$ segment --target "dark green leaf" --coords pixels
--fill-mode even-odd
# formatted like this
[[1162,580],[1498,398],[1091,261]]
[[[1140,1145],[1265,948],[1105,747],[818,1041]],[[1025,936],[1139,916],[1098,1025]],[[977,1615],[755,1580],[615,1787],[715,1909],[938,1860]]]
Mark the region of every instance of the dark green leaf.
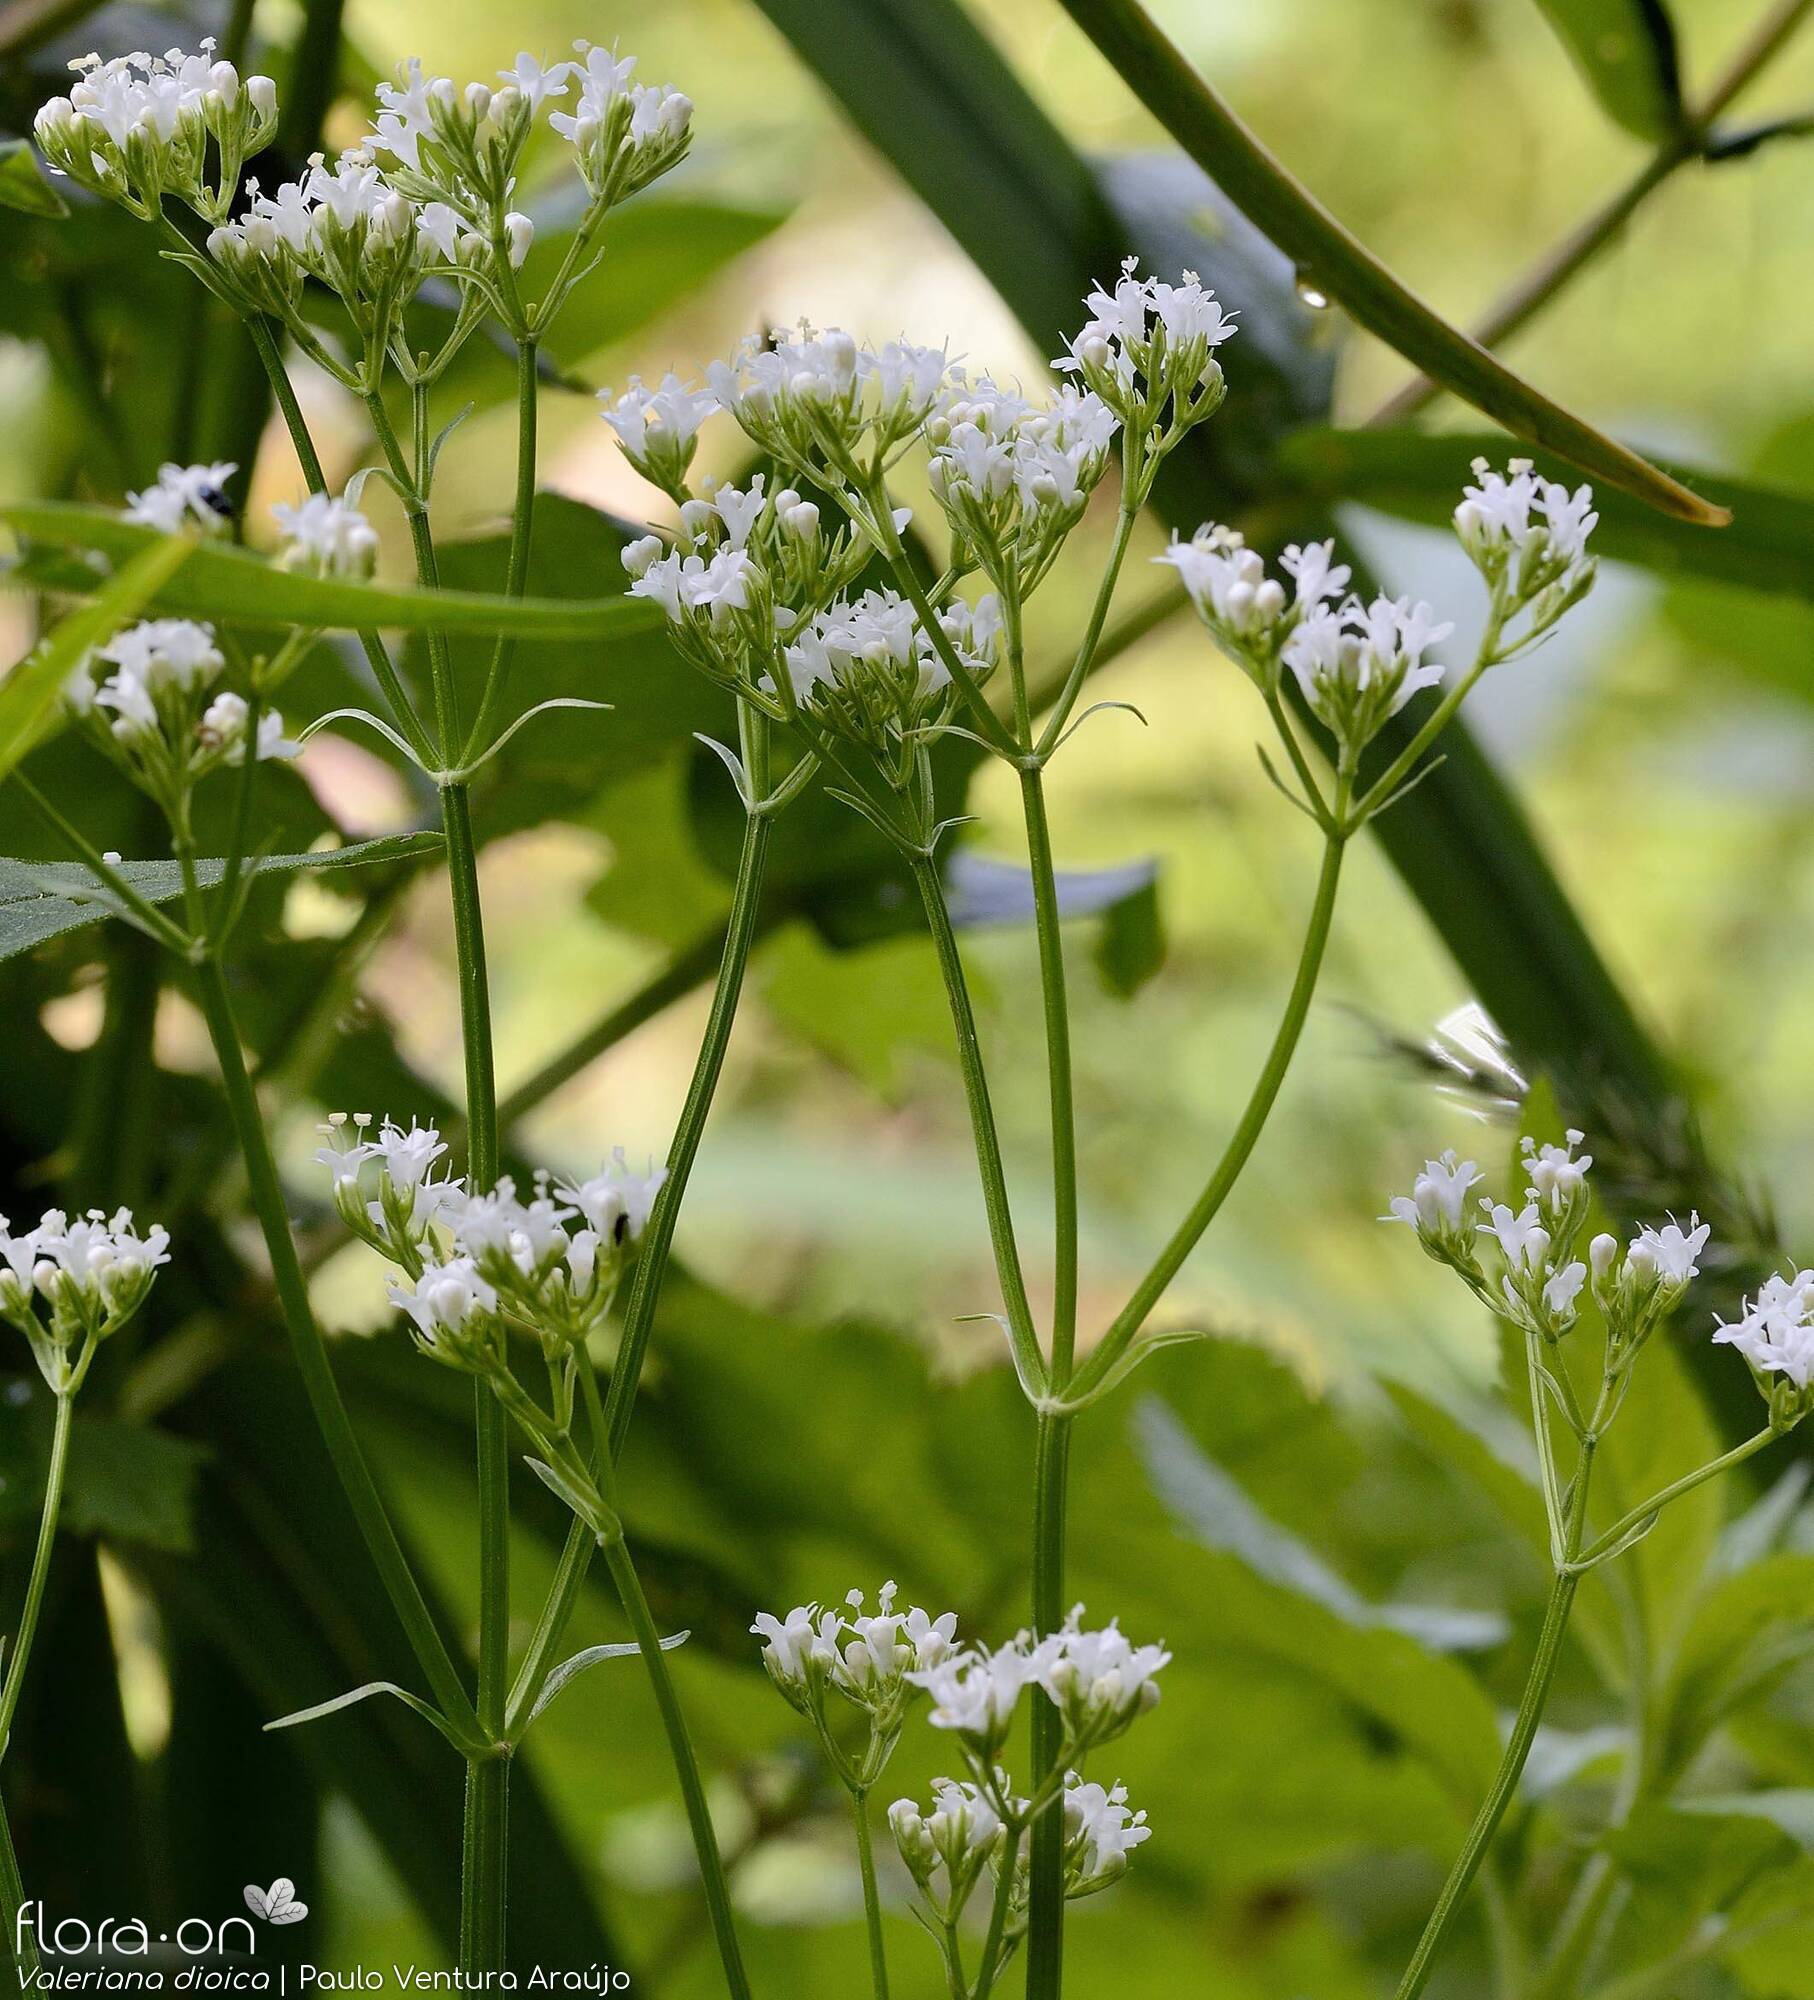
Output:
[[73,1429],[62,1520],[72,1532],[96,1534],[173,1553],[185,1553],[193,1547],[192,1515],[195,1485],[206,1451],[191,1441],[153,1428],[78,1412]]
[[[0,960],[29,949],[50,938],[116,914],[111,891],[82,864],[28,862],[0,856]],[[329,872],[417,858],[439,851],[440,835],[424,833],[390,836],[319,852],[258,857],[246,863],[246,872],[261,875],[301,871]],[[118,871],[145,900],[158,904],[174,901],[184,889],[180,864],[171,859],[120,862]],[[222,881],[225,861],[207,857],[196,864],[197,881],[204,890]]]
[[[575,1679],[593,1667],[610,1660],[637,1657],[641,1649],[635,1642],[601,1644],[585,1648],[562,1661],[550,1671],[529,1713],[528,1722],[532,1724]],[[684,1631],[662,1638],[660,1644],[662,1651],[670,1651],[682,1646],[690,1635]]]
[[69,214],[68,206],[40,171],[34,149],[28,140],[0,141],[0,206],[40,217],[59,218]]
[[1684,118],[1676,33],[1664,0],[1536,0],[1540,8],[1578,66],[1593,93],[1607,114],[1635,135],[1657,142],[1679,132]]
[[[430,593],[298,574],[278,569],[239,547],[216,543],[198,546],[182,571],[158,588],[155,599],[160,608],[181,615],[254,624],[350,630],[387,629],[487,634],[512,633],[526,639],[603,640],[653,630],[662,622],[658,606],[622,595],[576,595],[569,603],[444,590]],[[127,522],[115,511],[44,501],[0,504],[0,519],[24,537],[61,547],[94,550],[116,559],[167,546],[169,538]],[[620,580],[603,571],[572,579],[599,594],[619,587]]]

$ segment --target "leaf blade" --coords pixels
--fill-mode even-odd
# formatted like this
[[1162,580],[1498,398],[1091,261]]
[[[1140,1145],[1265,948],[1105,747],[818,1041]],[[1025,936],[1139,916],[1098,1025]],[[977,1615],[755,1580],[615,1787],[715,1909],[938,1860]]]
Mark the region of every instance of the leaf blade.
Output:
[[1623,128],[1642,138],[1661,142],[1680,133],[1686,120],[1674,23],[1662,0],[1537,0],[1537,6],[1569,53],[1601,108]]
[[[156,603],[173,614],[254,624],[352,630],[438,631],[568,640],[616,638],[657,629],[663,617],[657,605],[619,594],[559,602],[473,592],[390,589],[374,584],[307,576],[275,568],[245,550],[222,544],[203,544],[174,576],[158,579]],[[112,511],[64,502],[38,501],[0,504],[0,521],[27,539],[61,548],[92,550],[113,558],[132,557],[167,544],[169,538],[126,521]]]

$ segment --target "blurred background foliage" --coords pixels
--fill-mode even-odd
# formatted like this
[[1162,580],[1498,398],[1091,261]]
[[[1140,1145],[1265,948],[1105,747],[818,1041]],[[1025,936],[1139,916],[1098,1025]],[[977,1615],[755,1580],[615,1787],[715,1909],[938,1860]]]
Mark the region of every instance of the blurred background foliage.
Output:
[[[1424,1152],[1454,1142],[1497,1165],[1514,1143],[1405,1052],[1472,997],[1498,1011],[1527,1070],[1549,1069],[1633,1214],[1695,1199],[1731,1245],[1715,1293],[1814,1228],[1806,936],[1814,886],[1814,555],[1795,496],[1814,498],[1809,153],[1795,132],[1676,170],[1506,353],[1567,408],[1658,455],[1775,488],[1770,562],[1644,542],[1540,657],[1489,678],[1469,716],[1611,978],[1538,889],[1488,771],[1461,748],[1392,838],[1356,853],[1306,1044],[1255,1162],[1165,1309],[1221,1337],[1165,1357],[1079,1432],[1076,1591],[1176,1653],[1160,1718],[1128,1743],[1123,1773],[1157,1829],[1128,1884],[1072,1925],[1074,1991],[1338,1999],[1378,1992],[1406,1951],[1493,1758],[1542,1600],[1527,1446],[1497,1397],[1491,1333],[1376,1215]],[[20,132],[72,53],[244,36],[286,85],[293,155],[355,140],[370,80],[410,53],[459,78],[582,35],[629,49],[698,103],[690,165],[611,223],[607,258],[555,342],[532,592],[614,589],[617,522],[661,517],[580,391],[699,361],[776,319],[939,340],[996,372],[1038,378],[1060,316],[1128,243],[1165,268],[1193,262],[1245,311],[1215,445],[1162,498],[1172,521],[1236,514],[1267,539],[1336,524],[1376,575],[1454,616],[1460,657],[1481,611],[1471,570],[1430,518],[1459,490],[1479,418],[1439,400],[1421,442],[1379,442],[1369,508],[1314,432],[1362,424],[1409,376],[1215,198],[1052,0],[531,1],[507,25],[473,0],[239,3],[233,14],[5,0],[0,126]],[[882,1580],[999,1633],[1023,1617],[1027,1422],[993,1334],[957,1319],[995,1301],[937,972],[895,881],[845,823],[809,809],[781,835],[777,891],[694,1190],[625,1479],[629,1514],[716,1783],[762,1991],[842,1995],[862,1977],[858,1885],[845,1826],[744,1636],[751,1612]],[[85,927],[5,964],[7,1208],[133,1199],[171,1224],[183,1257],[83,1415],[63,1564],[7,1777],[28,1883],[53,1909],[225,1914],[248,1877],[295,1876],[316,1915],[290,1948],[336,1965],[447,1952],[458,1769],[410,1716],[370,1705],[280,1740],[257,1723],[403,1665],[283,1363],[194,1011],[142,939]],[[1493,1890],[1502,1991],[1525,1992],[1510,1939],[1551,1936],[1583,1878],[1608,1879],[1606,1936],[1580,1987],[1611,1996],[1814,1995],[1814,1520],[1786,1456],[1768,1493],[1723,1491],[1646,1558],[1638,1611],[1597,1583]],[[1313,839],[1259,772],[1251,690],[1174,616],[1104,669],[1098,694],[1139,707],[1095,717],[1057,765],[1051,795],[1062,862],[1122,872],[1074,927],[1087,1327],[1108,1318],[1198,1184],[1239,1110],[1279,1009],[1316,863]],[[600,693],[615,713],[525,732],[480,806],[501,1066],[519,1158],[566,1168],[662,1153],[701,1027],[734,827],[721,770],[688,740],[727,717],[652,641],[523,649],[521,693]],[[1667,141],[1652,7],[1503,0],[1169,0],[1161,22],[1297,175],[1444,316],[1466,325]],[[460,1094],[458,1012],[443,884],[405,867],[263,886],[242,986],[342,1372],[372,1452],[463,1633],[474,1615],[464,1388],[417,1366],[384,1318],[375,1264],[335,1245],[308,1159],[324,1108],[432,1112]],[[0,211],[0,492],[110,499],[169,456],[235,456],[250,466],[249,534],[300,484],[232,335],[126,219],[83,203],[67,221]],[[629,1966],[643,1995],[712,1992],[681,1826],[641,1679],[627,1667],[582,1681],[539,1726],[518,1792],[512,1917],[526,1955]],[[1011,921],[969,931],[1024,1242],[1043,1261],[1045,1091],[1031,938]],[[443,458],[435,505],[451,584],[493,582],[513,445],[508,358],[474,343],[447,395],[475,407]],[[282,849],[419,825],[426,801],[370,741],[323,736],[266,800]],[[1678,1354],[1658,1349],[1644,1463],[1684,1468],[1712,1438],[1695,1303]],[[46,1424],[22,1363],[0,1407],[0,1515],[17,1590]],[[138,855],[153,831],[99,763],[56,741],[32,759],[98,841]],[[1755,26],[1737,0],[1670,0],[1690,102]],[[1814,33],[1788,45],[1730,115],[1736,132],[1814,104]],[[368,456],[360,412],[298,374],[336,484]],[[970,784],[967,862],[1020,851],[1005,773]],[[517,1585],[526,1617],[563,1525],[532,1481],[521,1494]],[[1088,527],[1039,608],[1055,659],[1095,580]],[[354,670],[324,645],[285,706],[335,706]],[[897,1991],[933,1992],[895,1882]],[[0,848],[41,859],[41,838],[0,791]],[[1443,1990],[1488,1990],[1486,1925]],[[936,1750],[916,1729],[890,1777],[922,1785]],[[40,612],[24,591],[0,602],[14,656]],[[594,1590],[576,1643],[622,1635]],[[1135,561],[1126,606],[1160,592]]]

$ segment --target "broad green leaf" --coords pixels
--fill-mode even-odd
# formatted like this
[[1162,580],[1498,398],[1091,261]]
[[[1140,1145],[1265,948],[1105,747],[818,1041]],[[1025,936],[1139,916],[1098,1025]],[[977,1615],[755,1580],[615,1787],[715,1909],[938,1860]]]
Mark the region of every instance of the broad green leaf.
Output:
[[[593,592],[563,603],[450,590],[431,592],[389,589],[375,584],[311,577],[279,569],[242,549],[218,542],[199,545],[181,572],[159,581],[154,600],[161,609],[180,615],[258,625],[350,630],[389,629],[494,635],[509,632],[521,638],[596,642],[654,630],[662,622],[659,608],[640,599],[606,594],[622,582],[604,571],[572,579]],[[126,521],[113,511],[43,500],[0,504],[0,520],[24,538],[119,559],[168,546],[170,539]]]
[[1724,1792],[1675,1798],[1672,1803],[1676,1811],[1726,1817],[1740,1817],[1762,1819],[1786,1834],[1804,1850],[1814,1852],[1814,1789],[1774,1789],[1751,1792]]
[[67,1529],[181,1554],[193,1548],[192,1520],[196,1482],[207,1455],[206,1446],[158,1429],[79,1411],[73,1427],[62,1522]]
[[[1801,598],[1814,598],[1814,496],[1674,465],[1677,476],[1732,512],[1731,526],[1715,536],[1602,486],[1595,494],[1600,523],[1592,539],[1595,552],[1668,576],[1693,577]],[[1511,448],[1504,436],[1488,433],[1434,434],[1403,428],[1382,430],[1305,430],[1282,441],[1278,461],[1286,482],[1322,504],[1350,499],[1411,520],[1446,526],[1478,456],[1502,466]],[[1536,453],[1537,468],[1550,478],[1567,479],[1570,468],[1557,457]]]
[[1283,168],[1160,31],[1137,0],[1062,0],[1066,10],[1172,136],[1320,291],[1428,375],[1512,431],[1664,511],[1708,527],[1723,524],[1725,512],[1549,399],[1428,308]]
[[1147,1469],[1182,1534],[1199,1546],[1203,1586],[1215,1596],[1219,1621],[1235,1642],[1333,1687],[1424,1758],[1457,1801],[1472,1803],[1490,1781],[1499,1756],[1499,1732],[1492,1705],[1474,1678],[1415,1633],[1478,1644],[1488,1636],[1485,1622],[1423,1607],[1369,1605],[1276,1525],[1255,1518],[1250,1503],[1230,1506],[1229,1482],[1164,1405],[1149,1397],[1135,1411],[1136,1438]]
[[[0,960],[30,949],[50,938],[116,914],[110,890],[87,867],[76,863],[40,863],[0,857]],[[440,850],[440,834],[428,832],[385,837],[319,852],[255,857],[246,863],[246,873],[261,875],[300,871],[329,872],[384,863],[416,860]],[[158,905],[180,897],[184,879],[176,860],[131,860],[118,863],[119,873],[145,899]],[[197,883],[206,890],[224,878],[226,862],[215,856],[196,863]]]
[[38,165],[34,149],[29,141],[18,139],[0,142],[0,206],[40,217],[59,218],[69,214],[68,205],[44,177]]
[[1669,1666],[1659,1709],[1663,1727],[1659,1756],[1664,1769],[1683,1769],[1721,1721],[1742,1704],[1773,1686],[1814,1650],[1814,1556],[1779,1553],[1719,1580],[1696,1597]]
[[193,555],[195,546],[184,537],[152,537],[127,566],[98,590],[93,602],[65,619],[0,681],[0,780],[13,769],[31,747],[39,725],[85,653],[108,638],[154,596]]
[[1607,115],[1640,138],[1661,141],[1679,133],[1685,118],[1674,23],[1663,0],[1536,0]]

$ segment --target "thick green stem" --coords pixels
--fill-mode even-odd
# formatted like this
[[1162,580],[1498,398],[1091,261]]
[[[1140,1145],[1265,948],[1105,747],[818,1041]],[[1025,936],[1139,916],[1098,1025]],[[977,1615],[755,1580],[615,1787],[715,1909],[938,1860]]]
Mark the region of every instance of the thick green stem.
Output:
[[20,1617],[9,1651],[4,1686],[0,1691],[0,1757],[4,1756],[20,1697],[45,1591],[55,1541],[63,1491],[74,1402],[73,1391],[66,1390],[56,1395],[56,1410],[39,1531]]
[[231,1119],[247,1173],[251,1203],[262,1230],[293,1355],[321,1435],[380,1576],[439,1707],[458,1732],[476,1743],[480,1735],[477,1717],[393,1529],[342,1402],[308,1298],[307,1285],[291,1234],[282,1187],[245,1061],[230,994],[219,963],[210,956],[195,967],[197,994],[220,1068]]
[[702,1885],[731,2000],[749,2000],[750,1991],[735,1930],[727,1881],[691,1739],[645,1595],[621,1534],[605,1543],[605,1557],[648,1673],[675,1766],[701,1870]]
[[1098,1382],[1134,1338],[1231,1192],[1257,1143],[1281,1087],[1305,1025],[1330,933],[1346,839],[1338,830],[1329,835],[1294,984],[1264,1065],[1235,1131],[1203,1191],[1076,1378],[1079,1393]]
[[1043,1378],[1044,1370],[1015,1236],[1009,1197],[978,1033],[961,959],[936,865],[930,856],[920,856],[911,867],[921,897],[945,986],[968,1104],[988,1226],[1011,1339],[1023,1378],[1034,1382]]
[[875,2000],[890,2000],[885,1947],[869,1817],[868,1794],[866,1790],[856,1790],[851,1793],[862,1884],[873,1988]]
[[[1474,1820],[1396,1992],[1396,2000],[1415,2000],[1427,1983],[1447,1935],[1513,1797],[1546,1703],[1580,1578],[1565,1565],[1555,1575],[1533,1661],[1510,1736],[1491,1787]],[[1586,1513],[1594,1450],[1592,1435],[1583,1441],[1572,1484],[1564,1536],[1565,1553],[1571,1557],[1578,1544]]]

